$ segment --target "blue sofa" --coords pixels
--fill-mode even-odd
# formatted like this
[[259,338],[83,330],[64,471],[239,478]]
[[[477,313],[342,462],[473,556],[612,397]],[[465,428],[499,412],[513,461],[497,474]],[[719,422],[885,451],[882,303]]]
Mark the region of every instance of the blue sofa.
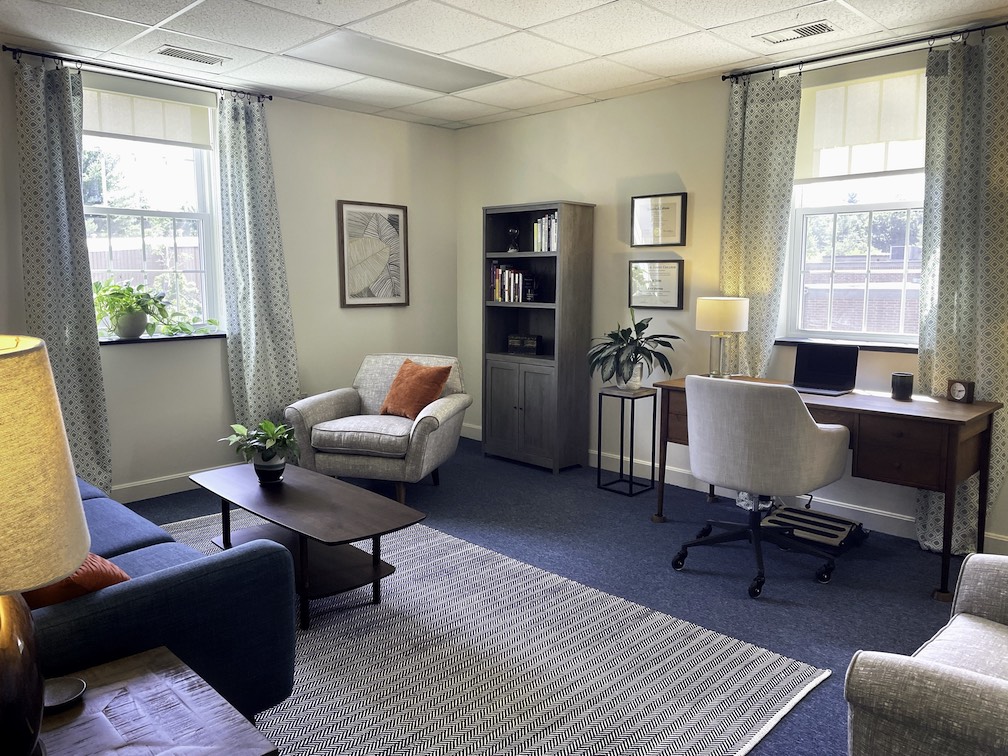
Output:
[[36,638],[44,675],[51,678],[160,646],[166,646],[248,718],[286,699],[292,690],[296,615],[293,561],[287,549],[274,542],[258,540],[207,556],[172,539],[168,533],[82,480],[79,484],[93,551],[120,566],[132,579],[78,598],[33,610]]

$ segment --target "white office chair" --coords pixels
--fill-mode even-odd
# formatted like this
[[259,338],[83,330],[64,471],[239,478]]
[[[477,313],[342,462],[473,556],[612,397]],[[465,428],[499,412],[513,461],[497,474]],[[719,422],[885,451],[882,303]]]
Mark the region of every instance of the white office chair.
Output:
[[[673,560],[673,568],[682,571],[689,547],[748,539],[754,547],[758,572],[749,587],[750,598],[760,596],[765,580],[761,543],[765,540],[789,550],[821,556],[828,560],[815,574],[820,583],[829,582],[835,564],[830,553],[793,537],[791,528],[761,524],[775,496],[801,496],[841,478],[846,466],[850,431],[842,425],[816,424],[796,389],[786,385],[688,375],[686,383],[688,438],[691,471],[695,477],[710,484],[750,494],[738,500],[741,506],[751,503],[747,524],[710,520],[692,541],[683,544]],[[710,535],[714,527],[729,529]]]

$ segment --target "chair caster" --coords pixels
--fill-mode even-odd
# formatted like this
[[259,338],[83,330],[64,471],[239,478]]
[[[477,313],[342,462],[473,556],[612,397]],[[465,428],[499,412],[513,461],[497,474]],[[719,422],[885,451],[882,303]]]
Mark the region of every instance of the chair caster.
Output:
[[673,569],[677,571],[681,571],[684,567],[685,560],[687,555],[687,551],[685,549],[681,549],[675,556],[673,559],[672,564]]
[[706,537],[711,534],[712,530],[712,526],[708,524],[698,531],[695,537],[697,539],[701,539]]
[[823,584],[828,584],[831,580],[832,572],[834,568],[834,564],[832,562],[825,565],[817,571],[815,577],[818,583]]
[[765,580],[762,576],[756,576],[748,588],[748,593],[749,597],[754,599],[759,597],[762,592],[762,588],[764,584]]

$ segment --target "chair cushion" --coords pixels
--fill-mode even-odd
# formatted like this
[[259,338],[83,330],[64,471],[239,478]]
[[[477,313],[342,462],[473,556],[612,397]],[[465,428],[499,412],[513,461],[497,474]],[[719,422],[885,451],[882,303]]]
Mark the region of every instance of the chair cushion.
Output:
[[311,430],[311,445],[318,452],[401,458],[405,457],[409,444],[412,421],[403,417],[392,415],[357,415],[316,424]]
[[396,415],[413,419],[429,404],[440,396],[451,371],[451,366],[428,366],[420,365],[407,358],[399,368],[382,405],[379,414],[386,415]]
[[969,614],[957,614],[937,634],[918,649],[914,656],[924,660],[943,664],[1008,681],[1008,626]]
[[96,554],[89,553],[82,565],[71,575],[55,583],[24,593],[24,599],[30,608],[35,609],[73,599],[129,579],[129,575],[118,566]]

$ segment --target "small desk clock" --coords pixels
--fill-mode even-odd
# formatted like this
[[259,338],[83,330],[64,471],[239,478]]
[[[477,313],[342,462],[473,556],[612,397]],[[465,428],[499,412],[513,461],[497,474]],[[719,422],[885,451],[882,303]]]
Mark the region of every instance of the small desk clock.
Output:
[[947,389],[946,398],[951,401],[962,403],[972,403],[974,400],[975,382],[955,379],[949,379]]

